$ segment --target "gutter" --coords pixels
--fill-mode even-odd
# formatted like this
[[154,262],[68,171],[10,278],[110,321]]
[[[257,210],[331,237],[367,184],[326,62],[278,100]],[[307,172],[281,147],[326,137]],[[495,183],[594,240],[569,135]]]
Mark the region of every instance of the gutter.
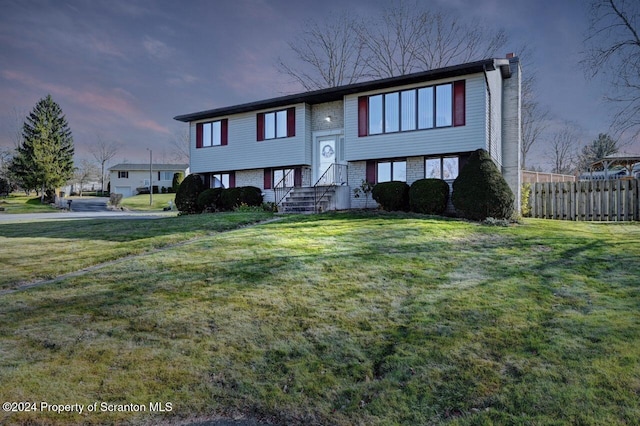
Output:
[[488,121],[489,119],[488,128],[488,151],[490,155],[492,154],[491,150],[492,144],[492,129],[493,125],[492,106],[492,99],[490,87],[488,79],[486,64],[483,68],[483,74],[485,81],[486,86],[486,90],[488,97]]

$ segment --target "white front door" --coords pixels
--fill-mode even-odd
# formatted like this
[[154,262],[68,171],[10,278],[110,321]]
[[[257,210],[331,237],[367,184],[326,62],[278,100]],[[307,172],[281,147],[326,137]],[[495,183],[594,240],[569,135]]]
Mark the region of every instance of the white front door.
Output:
[[332,164],[336,163],[336,136],[328,136],[324,137],[318,138],[318,160],[317,179],[321,179],[319,184],[324,185],[334,184],[334,174],[330,171],[326,173],[329,168]]

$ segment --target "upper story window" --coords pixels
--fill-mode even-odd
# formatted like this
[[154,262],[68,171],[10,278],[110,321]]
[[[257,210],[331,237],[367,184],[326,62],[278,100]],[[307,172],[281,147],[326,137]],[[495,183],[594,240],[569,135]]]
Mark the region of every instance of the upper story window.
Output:
[[291,137],[295,136],[295,107],[289,108],[288,109],[257,114],[257,141]]
[[445,127],[465,125],[465,81],[461,80],[456,82],[383,94],[358,97],[358,130],[359,136],[364,136]]
[[118,178],[127,179],[128,179],[128,171],[118,171]]
[[210,147],[215,146],[223,146],[228,144],[228,120],[226,119],[216,121],[196,124],[196,148]]

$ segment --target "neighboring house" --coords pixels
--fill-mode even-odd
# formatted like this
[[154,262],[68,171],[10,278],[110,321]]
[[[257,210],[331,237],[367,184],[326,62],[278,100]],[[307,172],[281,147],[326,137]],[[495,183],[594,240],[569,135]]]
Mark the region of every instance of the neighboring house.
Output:
[[188,172],[188,165],[184,164],[152,164],[150,169],[149,163],[145,164],[136,164],[122,163],[109,168],[111,193],[120,193],[126,198],[137,194],[139,189],[144,189],[148,190],[150,186],[157,186],[160,191],[162,187],[168,188],[172,187],[173,177],[175,173],[181,172],[185,177]]
[[473,151],[482,148],[489,152],[513,191],[518,204],[520,199],[521,91],[521,74],[519,59],[510,54],[508,59],[490,59],[402,76],[303,93],[177,116],[176,120],[190,124],[190,172],[202,176],[207,187],[255,186],[264,190],[265,201],[292,203],[296,197],[314,198],[313,193],[304,188],[335,186],[329,190],[331,201],[324,204],[324,209],[360,208],[365,206],[365,197],[355,197],[354,190],[365,180],[375,183],[397,180],[410,184],[418,179],[434,177],[453,182]]

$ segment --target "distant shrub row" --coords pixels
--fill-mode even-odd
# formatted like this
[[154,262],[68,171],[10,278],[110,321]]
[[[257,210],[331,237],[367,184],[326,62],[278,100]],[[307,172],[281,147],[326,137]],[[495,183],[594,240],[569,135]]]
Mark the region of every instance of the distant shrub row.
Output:
[[[514,194],[486,150],[477,150],[471,154],[467,163],[462,169],[453,184],[452,202],[458,215],[473,220],[481,221],[487,218],[504,219],[509,219],[513,216],[514,202]],[[438,179],[423,179],[415,182],[410,187],[404,182],[395,181],[382,183],[375,185],[372,191],[372,197],[385,211],[405,211],[409,210],[420,213],[440,215],[445,211],[449,197],[449,186],[445,181]]]
[[250,186],[224,189],[225,188],[215,188],[205,189],[201,178],[197,175],[189,175],[183,179],[177,190],[175,201],[176,206],[181,213],[188,214],[199,213],[205,211],[209,212],[224,211],[231,211],[241,206],[262,206],[262,191],[258,188]]

